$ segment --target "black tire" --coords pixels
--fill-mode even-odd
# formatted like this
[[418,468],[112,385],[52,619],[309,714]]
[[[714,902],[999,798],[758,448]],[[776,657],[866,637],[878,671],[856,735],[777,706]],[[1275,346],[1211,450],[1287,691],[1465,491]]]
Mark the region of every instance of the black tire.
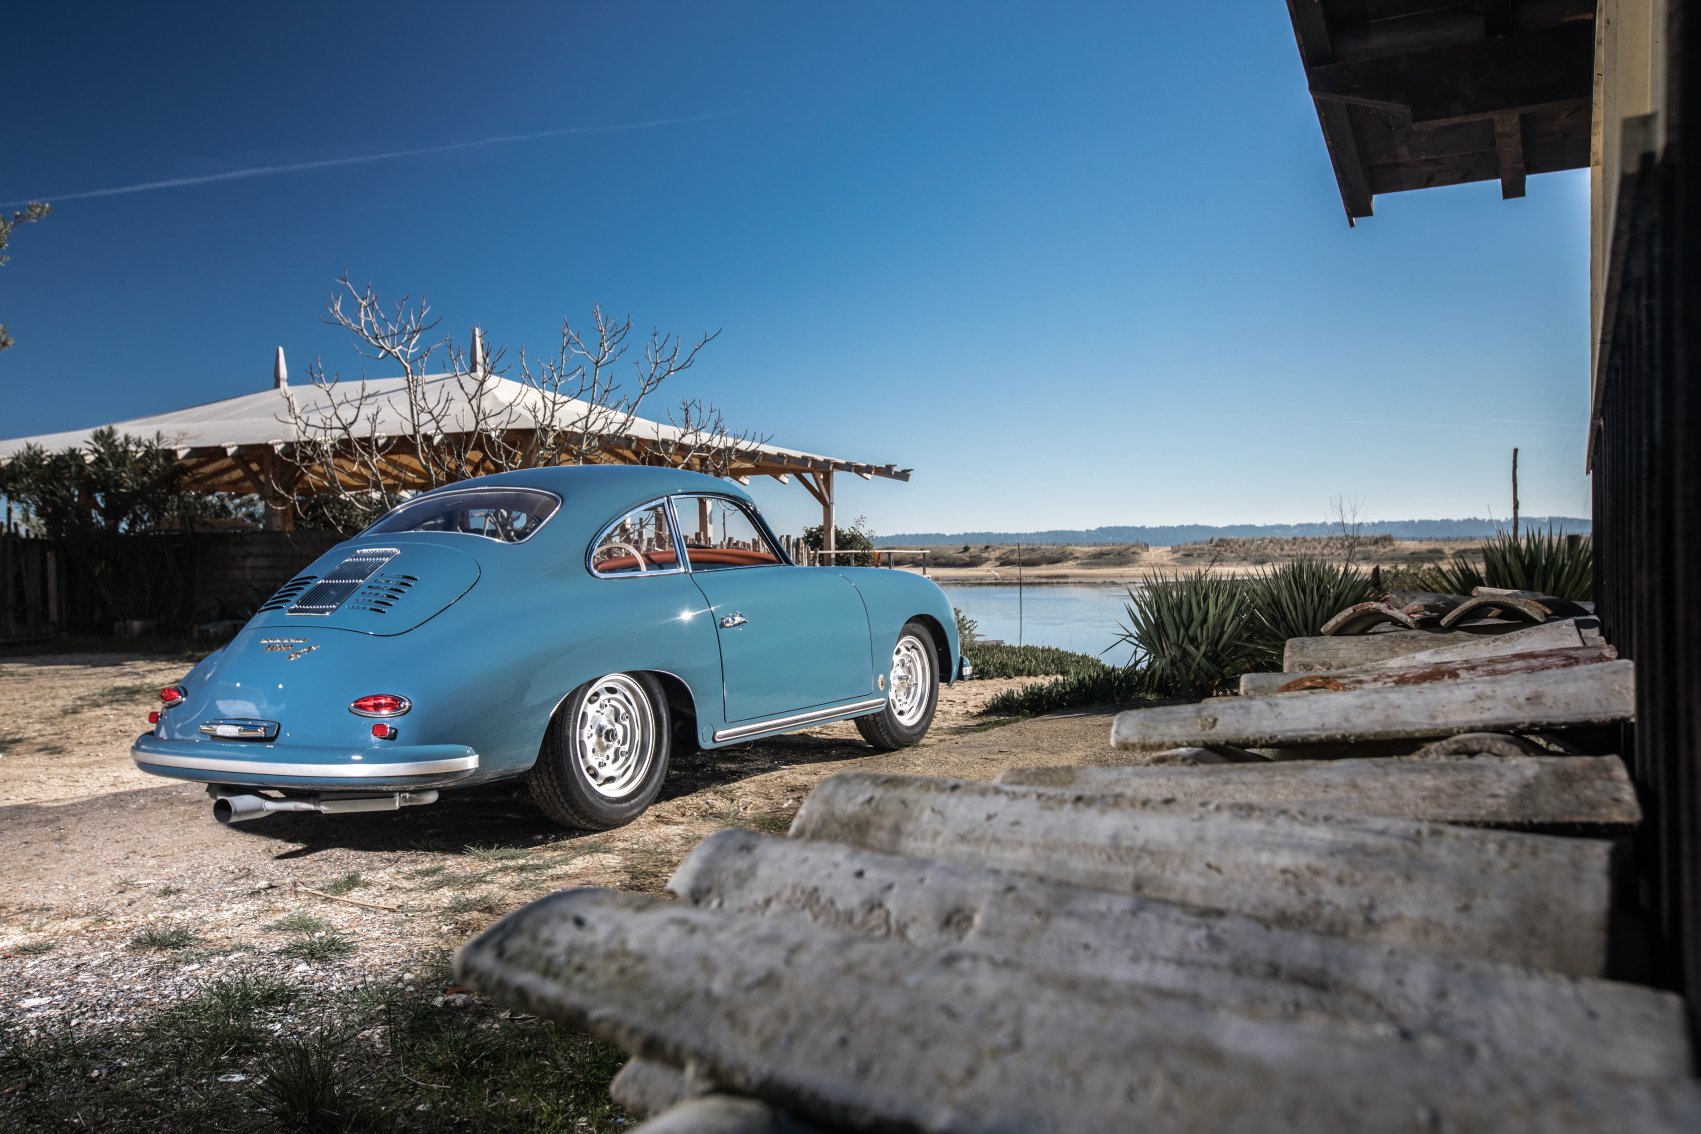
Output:
[[928,731],[937,708],[939,687],[938,654],[932,633],[923,622],[911,620],[904,625],[896,643],[886,685],[889,700],[881,712],[855,719],[856,726],[865,740],[877,749],[889,751],[917,744]]
[[659,682],[647,673],[612,673],[578,687],[557,710],[527,781],[531,796],[549,819],[568,828],[604,831],[627,824],[641,814],[657,796],[665,778],[671,750],[671,728],[667,699]]

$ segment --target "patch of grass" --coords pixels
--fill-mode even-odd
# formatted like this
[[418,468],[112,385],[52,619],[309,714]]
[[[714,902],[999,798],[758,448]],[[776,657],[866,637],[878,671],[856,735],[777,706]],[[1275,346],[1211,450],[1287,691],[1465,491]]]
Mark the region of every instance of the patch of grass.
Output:
[[1007,547],[1000,555],[998,561],[1000,566],[1010,568],[1018,566],[1029,567],[1058,564],[1075,559],[1075,552],[1067,546],[1041,546]]
[[159,888],[154,892],[156,897],[165,898],[177,896],[186,892],[184,887],[168,884]]
[[499,907],[498,900],[494,895],[487,893],[480,893],[455,897],[442,907],[447,914],[494,913]]
[[149,926],[132,938],[129,944],[130,948],[140,950],[171,951],[183,949],[195,944],[198,939],[197,934],[189,928],[180,926],[169,927]]
[[367,884],[360,872],[349,872],[329,881],[314,888],[324,893],[334,896],[344,895]]
[[300,936],[288,942],[277,950],[280,955],[307,962],[328,962],[342,959],[356,952],[356,942],[344,934],[333,932],[321,932],[308,936]]
[[621,889],[651,893],[662,893],[668,880],[679,865],[680,855],[676,850],[657,848],[642,843],[623,849],[621,865],[626,875]]
[[1247,629],[1257,664],[1279,671],[1286,642],[1289,638],[1317,636],[1328,619],[1351,606],[1377,597],[1367,574],[1349,566],[1338,565],[1316,557],[1300,557],[1262,572],[1249,582],[1251,603]]
[[495,874],[494,869],[484,871],[472,871],[446,872],[418,887],[418,889],[449,889],[462,888],[483,883],[491,879]]
[[1104,663],[1091,656],[1054,647],[973,644],[965,649],[978,678],[1011,678],[1089,673],[1104,667]]
[[440,864],[406,871],[404,876],[413,879],[421,879],[432,878],[442,874],[447,870],[446,866]]
[[18,956],[35,956],[44,954],[53,950],[57,944],[55,940],[39,939],[20,944],[14,947],[12,951]]
[[260,1064],[260,1082],[255,1092],[263,1109],[273,1117],[281,1128],[306,1134],[337,1134],[347,1131],[373,1128],[381,1115],[356,1093],[361,1075],[340,1058],[348,1040],[321,1032],[307,1037],[284,1040],[270,1050]]
[[1104,666],[1098,670],[1072,675],[1055,682],[1027,685],[1003,692],[992,698],[983,709],[982,713],[1028,716],[1060,711],[1065,709],[1106,705],[1129,706],[1139,703],[1149,703],[1155,699],[1147,689],[1145,676],[1140,670],[1129,667],[1120,668]]
[[548,862],[537,860],[530,860],[526,861],[512,862],[505,863],[495,869],[507,873],[527,873],[547,870],[551,868]]
[[153,1021],[149,1029],[156,1049],[191,1064],[213,1067],[255,1050],[269,1034],[263,1029],[267,1011],[287,1005],[294,999],[294,992],[281,981],[240,976],[209,984],[200,994],[167,1010]]
[[[301,1033],[277,1013],[287,991],[269,981],[210,988],[196,1000],[136,1027],[29,1034],[16,1023],[0,1023],[0,1128],[11,1130],[107,1129],[159,1134],[191,1129],[317,1131],[368,1130],[534,1132],[568,1134],[629,1130],[632,1121],[608,1099],[607,1086],[626,1055],[566,1026],[534,1018],[508,1019],[501,1006],[477,1000],[437,1004],[437,992],[453,978],[443,965],[422,970],[414,992],[391,983],[317,997],[301,991],[288,1003],[295,1018],[337,1022]],[[220,1083],[217,1076],[228,1068],[247,1076],[240,1081]],[[287,1023],[281,1036],[270,1030],[280,1020]]]
[[527,858],[531,853],[531,848],[493,845],[489,846],[475,845],[468,845],[464,851],[467,856],[481,862],[503,862]]
[[266,924],[262,927],[268,931],[310,935],[330,931],[332,927],[327,921],[314,915],[299,911],[293,912]]

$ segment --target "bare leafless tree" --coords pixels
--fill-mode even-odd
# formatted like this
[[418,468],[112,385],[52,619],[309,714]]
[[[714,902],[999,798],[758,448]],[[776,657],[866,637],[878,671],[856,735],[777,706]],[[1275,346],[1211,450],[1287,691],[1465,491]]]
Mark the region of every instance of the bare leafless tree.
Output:
[[1336,532],[1335,539],[1339,546],[1344,567],[1351,566],[1359,550],[1365,543],[1362,518],[1363,502],[1357,497],[1346,497],[1337,495],[1331,498],[1330,521]]
[[559,464],[664,463],[723,473],[767,438],[729,429],[719,409],[699,399],[681,401],[668,430],[641,429],[639,411],[666,382],[689,369],[719,331],[707,333],[692,342],[652,328],[636,357],[631,317],[612,318],[599,304],[583,332],[564,317],[556,350],[535,359],[522,350],[511,367],[502,349],[488,350],[478,332],[467,346],[443,336],[427,302],[406,297],[386,307],[370,285],[358,289],[345,274],[327,306],[326,321],[351,333],[358,354],[399,372],[395,378],[348,382],[316,361],[307,372],[315,395],[298,399],[285,387],[293,444],[277,489],[304,510],[323,511],[329,497],[340,515],[360,516],[392,503],[404,493],[503,470]]

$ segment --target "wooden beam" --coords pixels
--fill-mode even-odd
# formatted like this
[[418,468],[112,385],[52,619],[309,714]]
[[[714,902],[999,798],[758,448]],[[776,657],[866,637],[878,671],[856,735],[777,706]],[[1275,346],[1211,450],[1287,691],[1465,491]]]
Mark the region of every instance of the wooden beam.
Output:
[[1327,694],[1216,699],[1205,703],[1130,710],[1118,714],[1111,734],[1114,747],[1155,751],[1185,746],[1287,747],[1296,745],[1432,739],[1468,732],[1508,732],[1541,731],[1632,720],[1635,711],[1634,664],[1629,661],[1611,661],[1567,669],[1394,688],[1361,689]]
[[1422,952],[1523,965],[1578,976],[1600,975],[1606,958],[1612,843],[1365,817],[1345,821],[1236,803],[1171,801],[1033,791],[955,780],[850,771],[816,786],[791,824],[791,837],[844,843],[879,852],[1000,869],[1202,909],[1226,911],[1290,929]]
[[1470,43],[1388,57],[1331,64],[1307,70],[1308,85],[1314,98],[1395,111],[1408,111],[1414,124],[1426,125],[1492,116],[1503,113],[1589,102],[1592,95],[1594,39],[1593,21],[1581,21],[1552,28],[1523,31]]
[[[1350,226],[1359,218],[1371,216],[1373,212],[1372,193],[1347,108],[1338,103],[1314,99],[1321,129]],[[1288,5],[1302,62],[1307,71],[1334,63],[1334,50],[1320,0],[1289,0]]]
[[1525,194],[1526,168],[1521,115],[1514,111],[1494,116],[1496,148],[1503,199],[1522,198]]
[[[1229,1011],[1267,1017],[1361,1024],[1432,1036],[1504,1059],[1583,1073],[1655,1078],[1687,1075],[1690,1061],[1681,997],[1651,989],[1409,952],[1275,928],[1261,922],[981,866],[884,854],[817,840],[777,838],[734,829],[709,837],[680,866],[667,887],[683,904],[740,917],[799,920],[861,936],[897,940],[922,948],[989,955],[1079,981],[1130,984],[1194,997]],[[1125,770],[1055,768],[1054,773],[1111,774]],[[1232,779],[1239,773],[1193,768],[1215,780]],[[1633,793],[1620,765],[1617,775],[1624,795]],[[1177,769],[1140,769],[1176,775]]]
[[[457,978],[515,1007],[567,1023],[636,1053],[690,1067],[707,1078],[838,1130],[1264,1131],[1617,1129],[1658,1132],[1692,1130],[1701,1124],[1701,1089],[1690,1079],[1635,1080],[1551,1070],[1365,1029],[1322,1028],[1228,1012],[1209,1003],[1120,983],[1074,980],[990,957],[863,938],[789,920],[732,917],[646,895],[583,888],[552,895],[499,922],[460,951]],[[701,1117],[667,1129],[708,1130]]]

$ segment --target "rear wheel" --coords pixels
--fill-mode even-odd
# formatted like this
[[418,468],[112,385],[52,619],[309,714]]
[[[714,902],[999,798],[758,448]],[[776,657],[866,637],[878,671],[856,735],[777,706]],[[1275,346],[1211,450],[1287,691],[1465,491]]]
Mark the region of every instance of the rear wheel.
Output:
[[889,751],[913,745],[921,740],[930,727],[937,705],[939,682],[935,642],[929,629],[920,621],[910,621],[903,627],[893,651],[887,683],[888,701],[882,712],[855,719],[858,730],[866,741],[878,749]]
[[666,774],[672,742],[668,705],[660,684],[648,674],[613,673],[577,688],[557,711],[528,779],[528,788],[540,808],[552,821],[577,829],[606,830],[626,824],[643,812],[658,794]]

